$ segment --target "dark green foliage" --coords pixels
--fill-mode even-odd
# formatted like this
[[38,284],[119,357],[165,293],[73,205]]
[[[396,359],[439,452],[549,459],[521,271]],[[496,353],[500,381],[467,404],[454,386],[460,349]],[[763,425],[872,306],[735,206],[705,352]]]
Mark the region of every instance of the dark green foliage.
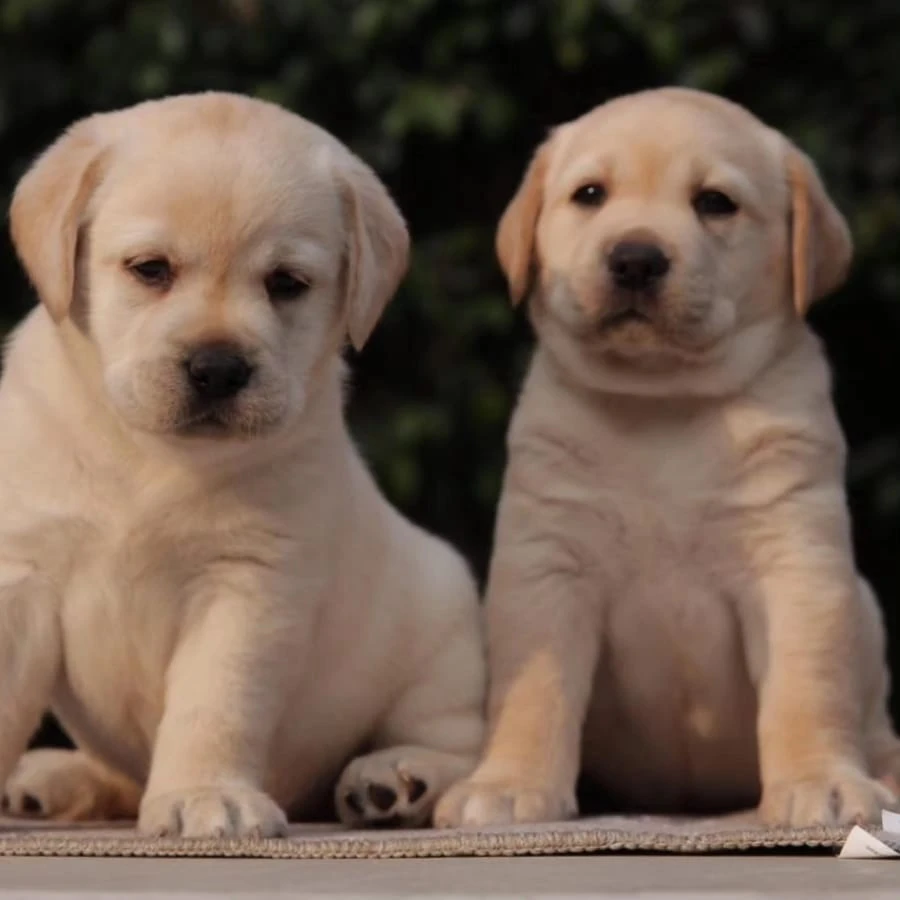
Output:
[[[4,0],[0,4],[0,198],[4,202],[32,155],[76,117],[167,93],[213,88],[243,91],[277,101],[331,129],[379,170],[409,218],[415,242],[413,270],[366,351],[354,362],[356,387],[351,409],[355,431],[385,490],[407,513],[458,542],[483,573],[502,468],[504,430],[530,346],[523,315],[510,310],[493,256],[493,229],[534,147],[548,127],[616,94],[670,82],[718,91],[746,105],[812,153],[852,224],[859,253],[851,284],[812,314],[836,367],[836,395],[853,451],[849,474],[861,563],[876,583],[896,634],[900,627],[892,609],[900,588],[900,424],[898,328],[900,275],[900,4],[895,0],[656,0],[299,0],[223,2]],[[28,292],[7,244],[0,253],[1,317],[12,321],[27,307]]]

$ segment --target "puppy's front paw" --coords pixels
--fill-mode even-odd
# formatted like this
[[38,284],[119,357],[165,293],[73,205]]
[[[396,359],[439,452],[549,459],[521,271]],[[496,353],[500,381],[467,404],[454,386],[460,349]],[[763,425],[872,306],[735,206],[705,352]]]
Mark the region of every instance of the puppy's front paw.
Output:
[[141,804],[138,829],[145,834],[155,836],[180,836],[192,838],[227,837],[272,837],[284,835],[287,829],[287,821],[283,812],[266,794],[247,785],[232,783],[199,787],[153,795],[146,795]]
[[453,786],[437,804],[434,816],[435,827],[447,828],[451,827],[494,826],[536,822],[559,821],[571,818],[577,814],[577,804],[573,792],[560,791],[511,779],[482,779],[477,776]]
[[844,825],[880,821],[881,809],[894,809],[898,800],[885,785],[869,777],[855,768],[847,766],[819,776],[777,783],[765,786],[760,807],[760,816],[767,824],[800,827],[820,825]]
[[436,797],[455,777],[445,772],[449,761],[447,755],[420,748],[390,748],[355,759],[346,767],[336,787],[335,796],[338,814],[343,823],[353,827],[419,827],[427,825]]

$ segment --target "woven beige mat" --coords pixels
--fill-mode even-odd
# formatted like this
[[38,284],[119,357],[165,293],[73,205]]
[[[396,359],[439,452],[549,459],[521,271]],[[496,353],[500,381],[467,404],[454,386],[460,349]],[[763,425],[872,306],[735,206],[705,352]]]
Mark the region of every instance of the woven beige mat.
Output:
[[68,826],[0,819],[0,856],[187,857],[233,857],[287,859],[351,859],[551,855],[623,851],[679,853],[705,853],[776,849],[785,851],[814,848],[831,853],[843,843],[847,830],[830,828],[794,829],[766,829],[749,812],[717,818],[691,818],[611,816],[585,818],[572,822],[476,830],[450,830],[345,831],[331,825],[294,825],[286,839],[155,839],[139,837],[129,826]]

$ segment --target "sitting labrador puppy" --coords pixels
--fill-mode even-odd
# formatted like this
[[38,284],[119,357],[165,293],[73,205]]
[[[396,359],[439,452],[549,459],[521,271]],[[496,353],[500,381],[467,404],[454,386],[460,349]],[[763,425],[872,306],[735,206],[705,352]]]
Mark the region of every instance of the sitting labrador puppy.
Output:
[[802,320],[808,304],[840,285],[852,256],[848,231],[806,155],[744,110],[722,99],[689,90],[665,88],[615,100],[556,130],[535,157],[498,230],[497,248],[515,303],[527,295],[539,343],[513,419],[487,599],[490,688],[488,748],[474,775],[443,797],[435,817],[440,824],[492,824],[556,819],[574,815],[576,777],[581,769],[621,807],[654,811],[712,811],[755,804],[767,822],[806,825],[871,819],[895,799],[882,782],[900,773],[900,749],[888,719],[882,626],[874,598],[855,570],[843,483],[844,445],[830,399],[829,376],[820,346]]
[[[10,212],[14,244],[43,302],[12,336],[0,389],[0,641],[0,770],[8,810],[66,819],[139,815],[140,830],[155,835],[275,835],[285,831],[285,813],[310,814],[337,784],[338,813],[347,824],[426,823],[439,793],[473,767],[482,739],[483,656],[475,585],[464,562],[452,549],[406,521],[382,499],[348,436],[342,412],[344,339],[361,348],[407,267],[408,235],[400,214],[373,172],[325,131],[275,106],[240,96],[214,93],[165,99],[80,121],[41,157],[17,187]],[[48,702],[80,749],[29,753],[14,767]]]

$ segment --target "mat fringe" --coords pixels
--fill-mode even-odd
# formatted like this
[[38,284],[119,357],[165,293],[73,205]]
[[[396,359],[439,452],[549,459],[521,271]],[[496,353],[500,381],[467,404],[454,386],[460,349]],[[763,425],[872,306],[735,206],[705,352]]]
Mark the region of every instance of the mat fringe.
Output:
[[605,827],[596,820],[525,828],[447,831],[343,832],[329,830],[319,833],[295,827],[286,839],[159,839],[138,837],[132,830],[91,830],[87,828],[56,829],[44,827],[27,828],[20,823],[0,828],[0,856],[65,857],[214,857],[270,859],[375,859],[565,855],[625,851],[684,854],[740,852],[768,849],[817,849],[830,852],[842,846],[848,830],[823,827],[801,829],[752,827],[716,829],[705,819],[693,831],[691,822],[683,820],[668,828],[642,820],[634,829]]

